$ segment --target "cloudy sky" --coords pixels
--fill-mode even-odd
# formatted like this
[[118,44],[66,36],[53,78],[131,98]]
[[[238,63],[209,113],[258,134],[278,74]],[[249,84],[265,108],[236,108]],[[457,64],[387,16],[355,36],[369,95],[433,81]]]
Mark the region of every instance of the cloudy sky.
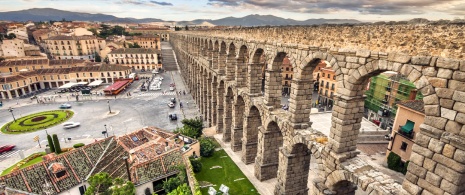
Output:
[[355,19],[363,21],[377,21],[406,20],[420,17],[432,20],[443,19],[465,18],[465,0],[0,0],[0,12],[9,11],[13,11],[32,8],[53,8],[70,11],[75,11],[91,13],[100,13],[113,15],[119,17],[150,18],[156,18],[167,20],[217,19],[230,16],[237,17],[242,17],[251,14],[270,14],[285,18],[290,18],[298,20],[304,20],[314,18]]

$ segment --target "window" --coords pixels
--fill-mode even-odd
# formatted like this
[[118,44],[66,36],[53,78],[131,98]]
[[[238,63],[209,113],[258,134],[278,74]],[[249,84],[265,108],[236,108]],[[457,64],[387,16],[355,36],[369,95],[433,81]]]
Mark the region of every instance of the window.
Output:
[[86,77],[86,73],[83,73],[83,77]]
[[77,73],[76,72],[76,77],[79,78],[79,74]]
[[322,77],[325,77],[325,73],[322,73]]
[[335,84],[333,83],[331,87],[331,90],[334,90],[335,88]]
[[328,74],[327,78],[331,78],[329,77],[332,75]]
[[336,75],[334,75],[333,78],[333,80],[336,80]]
[[68,79],[68,75],[64,75],[65,79]]
[[58,80],[62,79],[60,77],[60,75],[57,76]]
[[93,77],[93,75],[94,74],[90,73],[90,77]]
[[54,78],[52,74],[50,77],[51,80],[54,80]]
[[404,151],[406,151],[408,146],[409,145],[405,142],[402,142],[400,149]]

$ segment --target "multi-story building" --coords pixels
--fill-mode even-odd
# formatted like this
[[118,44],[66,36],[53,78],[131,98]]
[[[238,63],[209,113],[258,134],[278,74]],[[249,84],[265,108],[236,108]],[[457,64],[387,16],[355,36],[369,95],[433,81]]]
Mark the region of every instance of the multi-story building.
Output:
[[159,35],[161,41],[169,41],[169,33],[170,29],[169,28],[159,27],[137,27],[135,28],[129,28],[128,31],[130,33],[140,33],[144,35]]
[[138,44],[141,48],[152,48],[157,50],[161,50],[160,40],[160,36],[156,35],[144,35],[140,36],[134,36],[133,38],[133,42]]
[[15,34],[16,38],[23,40],[28,41],[28,35],[27,30],[25,26],[14,26],[10,28],[8,28],[7,35],[11,34],[11,33]]
[[318,100],[318,104],[320,104],[324,106],[332,107],[333,103],[333,97],[336,92],[337,86],[336,76],[334,70],[333,71],[331,67],[325,67],[321,68],[320,66],[319,74],[317,77],[317,79],[319,75],[319,81],[318,79],[319,86],[319,90],[318,95],[319,93]]
[[289,58],[285,57],[283,60],[282,66],[281,69],[282,80],[283,90],[282,92],[285,94],[290,94],[291,86],[293,75],[293,68],[291,63],[290,62]]
[[58,87],[70,82],[91,82],[95,80],[101,80],[105,83],[110,83],[114,82],[114,79],[126,78],[131,72],[129,67],[117,65],[94,63],[82,60],[57,60],[38,59],[34,60],[27,60],[5,61],[0,63],[0,69],[2,72],[0,76],[0,99],[13,99],[41,89]]
[[162,69],[161,55],[161,51],[159,50],[148,48],[121,48],[112,51],[107,55],[110,64],[118,64],[130,67],[134,70],[140,70],[144,71],[156,69]]
[[388,149],[386,155],[387,156],[392,152],[396,154],[401,157],[403,163],[407,161],[411,158],[410,157],[417,133],[420,132],[420,126],[424,121],[425,116],[424,105],[423,100],[408,100],[404,101],[397,102],[398,107],[391,136],[391,140],[388,146]]
[[47,50],[52,57],[56,59],[85,59],[94,60],[95,56],[106,46],[105,40],[94,36],[65,36],[59,35],[61,36],[56,36],[48,38],[45,42],[46,42]]
[[365,93],[366,97],[365,102],[365,117],[369,120],[379,125],[383,129],[391,129],[394,121],[395,114],[397,111],[397,107],[396,102],[406,100],[422,99],[421,93],[417,92],[415,85],[402,75],[398,74],[394,72],[386,72],[376,76],[372,77],[368,85],[368,89]]
[[32,56],[40,56],[40,48],[37,46],[24,43],[24,40],[15,38],[16,39],[7,40],[3,40],[3,43],[0,43],[0,57],[11,58],[19,57]]

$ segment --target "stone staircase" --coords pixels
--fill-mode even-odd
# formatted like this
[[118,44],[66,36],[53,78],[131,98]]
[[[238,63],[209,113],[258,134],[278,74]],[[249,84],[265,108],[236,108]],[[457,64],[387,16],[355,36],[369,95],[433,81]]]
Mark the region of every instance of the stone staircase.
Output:
[[388,144],[389,142],[390,141],[385,138],[386,137],[384,136],[389,134],[389,131],[385,130],[380,130],[382,131],[360,131],[358,136],[357,143],[360,144]]
[[163,68],[166,71],[174,71],[178,70],[176,62],[172,48],[169,42],[161,42],[161,50],[162,56],[163,62],[162,60]]

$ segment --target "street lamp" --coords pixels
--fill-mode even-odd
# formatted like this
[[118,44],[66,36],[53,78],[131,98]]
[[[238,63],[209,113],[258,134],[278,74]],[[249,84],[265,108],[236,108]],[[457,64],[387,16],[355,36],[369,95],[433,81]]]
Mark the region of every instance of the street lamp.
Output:
[[109,109],[109,113],[112,113],[110,105],[109,100],[107,100],[107,104]]
[[128,176],[129,181],[131,181],[132,183],[129,167],[127,158],[128,160],[128,157],[127,156],[123,156],[122,159],[125,160],[125,163]]
[[8,111],[11,113],[14,120],[15,123],[16,121],[13,111],[14,109],[10,107],[9,107]]

